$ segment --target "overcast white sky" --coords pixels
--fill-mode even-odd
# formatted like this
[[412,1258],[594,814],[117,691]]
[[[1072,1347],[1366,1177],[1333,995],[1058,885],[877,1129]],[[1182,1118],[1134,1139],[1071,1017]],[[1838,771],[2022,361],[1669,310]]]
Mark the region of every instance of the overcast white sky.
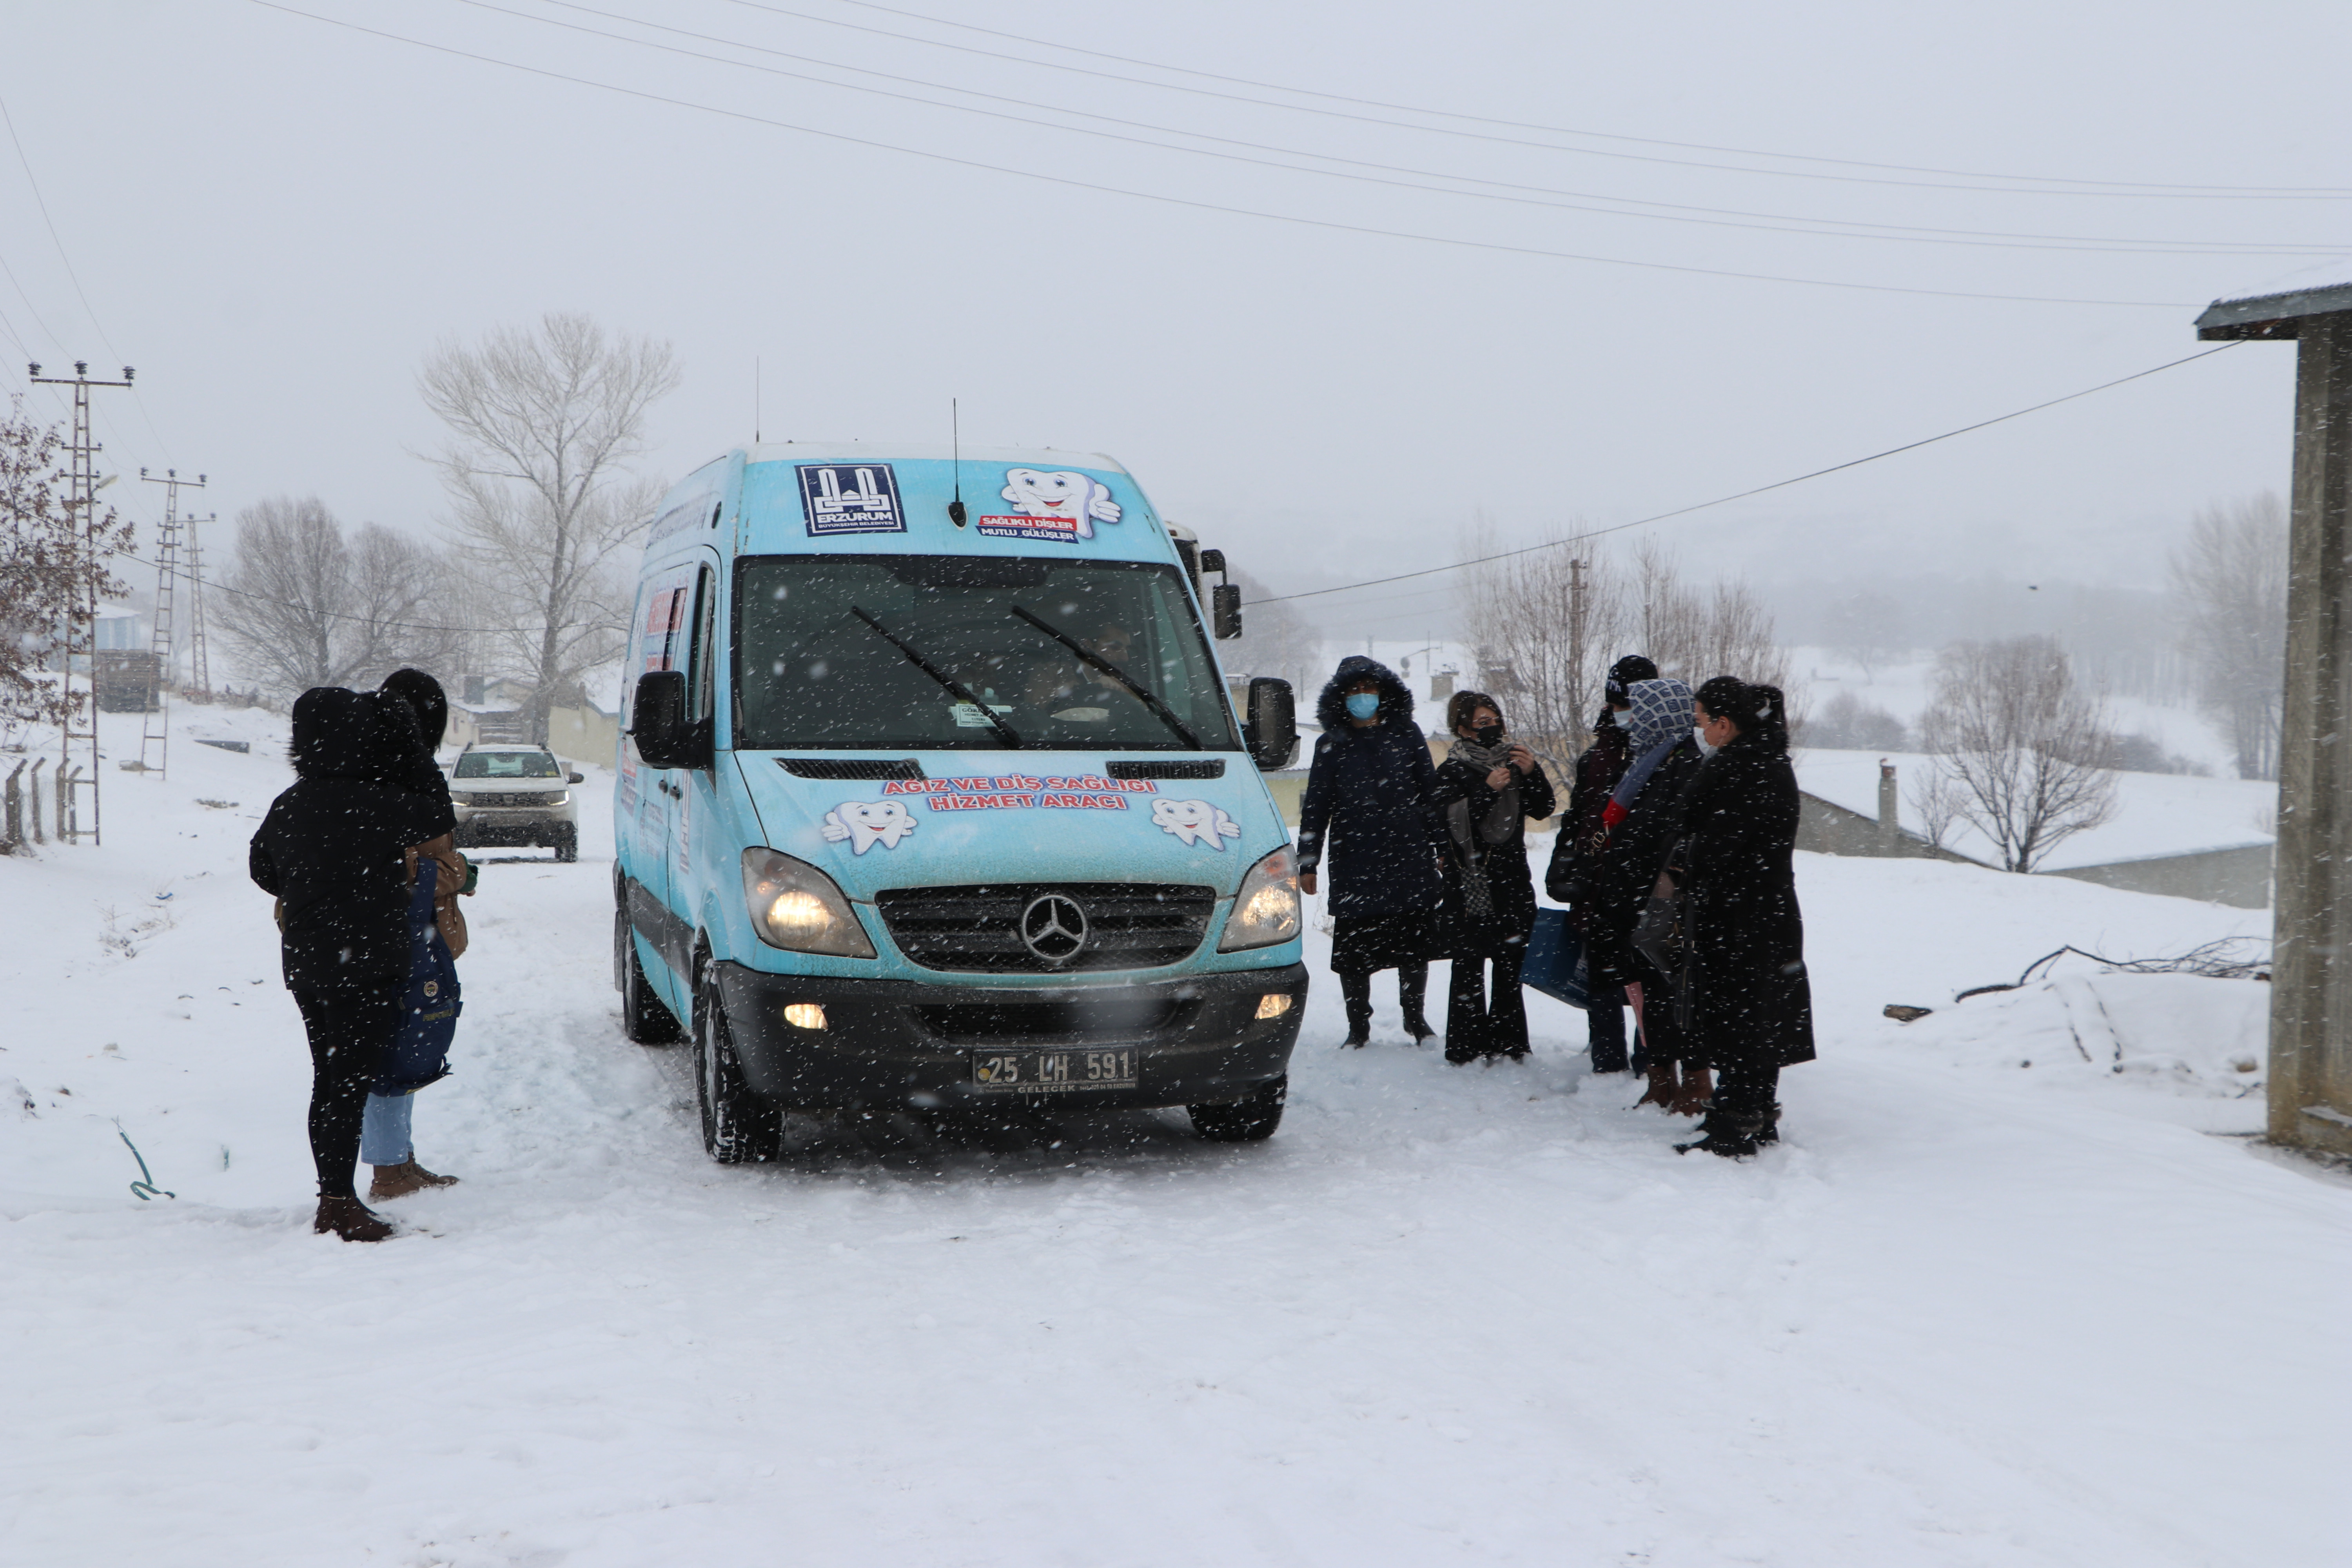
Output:
[[[288,1],[296,9],[667,99],[662,103],[424,49],[239,0],[0,0],[0,86],[56,237],[12,145],[0,151],[0,395],[24,388],[21,358],[138,367],[139,399],[100,393],[108,467],[205,469],[223,518],[262,495],[316,492],[343,518],[431,531],[439,507],[413,373],[434,342],[562,308],[676,343],[687,380],[656,415],[656,468],[672,477],[751,437],[756,355],[768,437],[940,440],[956,395],[967,440],[1114,453],[1161,505],[1282,590],[1446,563],[1478,510],[1513,542],[1575,522],[1615,523],[1858,456],[2195,353],[2190,320],[2209,299],[2352,277],[2352,178],[2340,122],[2352,10],[2328,4],[1608,4],[1085,5],[1053,0],[904,0],[905,11],[841,0]],[[2171,534],[2197,504],[2286,484],[2293,349],[2257,344],[1996,430],[1660,528],[1693,565],[1756,577],[1992,571],[2156,586]],[[1402,636],[1444,605],[1440,584],[1315,601],[1327,626]],[[1436,194],[1166,150],[1176,144],[1415,184],[1478,179],[1486,195]],[[2115,194],[2126,185],[2332,188],[2324,200]],[[919,97],[929,105],[659,52],[652,42]],[[1863,224],[2026,237],[1994,246],[1853,237]],[[1488,118],[1411,114],[1214,78]],[[940,109],[945,100],[1163,146]],[[1436,238],[1391,237],[1205,209],[1213,206]],[[113,492],[142,516],[161,501],[128,482]],[[1874,286],[1748,281],[1670,267]],[[1636,201],[1709,222],[1622,216]]]

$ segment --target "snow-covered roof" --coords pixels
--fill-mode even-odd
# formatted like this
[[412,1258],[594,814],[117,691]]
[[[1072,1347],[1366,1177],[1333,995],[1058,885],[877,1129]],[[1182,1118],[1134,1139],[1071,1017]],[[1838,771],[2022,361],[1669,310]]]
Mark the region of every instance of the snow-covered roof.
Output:
[[[2263,826],[2276,803],[2277,785],[2270,782],[2122,772],[2116,775],[2118,808],[2113,821],[2066,838],[2038,866],[2041,870],[2074,869],[2122,861],[2273,844],[2275,834]],[[1922,826],[1911,795],[1935,761],[1927,755],[1800,748],[1792,753],[1801,789],[1821,800],[1875,818],[1881,757],[1897,766],[1903,824],[1916,832]],[[1969,857],[1998,864],[1998,852],[1983,836],[1962,823],[1947,837],[1947,847]]]

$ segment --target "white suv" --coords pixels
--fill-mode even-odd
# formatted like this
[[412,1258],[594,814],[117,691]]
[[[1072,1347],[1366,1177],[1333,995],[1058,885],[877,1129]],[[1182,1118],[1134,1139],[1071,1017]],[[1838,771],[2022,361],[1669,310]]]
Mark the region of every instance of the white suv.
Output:
[[457,822],[455,841],[461,847],[492,845],[532,845],[553,848],[558,861],[572,862],[578,858],[578,809],[568,785],[583,782],[581,773],[566,771],[553,753],[540,746],[476,743],[464,748],[452,771],[451,795]]

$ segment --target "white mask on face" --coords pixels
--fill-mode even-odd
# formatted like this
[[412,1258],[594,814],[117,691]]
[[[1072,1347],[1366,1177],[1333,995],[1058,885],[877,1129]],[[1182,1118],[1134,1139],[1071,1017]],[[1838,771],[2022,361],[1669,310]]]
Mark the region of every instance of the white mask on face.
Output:
[[1692,732],[1694,738],[1704,757],[1712,755],[1719,749],[1707,740],[1703,727],[1694,726]]

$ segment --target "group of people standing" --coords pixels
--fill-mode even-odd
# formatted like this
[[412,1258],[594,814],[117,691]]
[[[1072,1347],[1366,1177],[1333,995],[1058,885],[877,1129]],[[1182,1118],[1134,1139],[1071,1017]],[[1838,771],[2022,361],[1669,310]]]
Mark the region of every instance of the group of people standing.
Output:
[[[1648,1082],[1640,1102],[1705,1120],[1689,1149],[1740,1158],[1778,1139],[1780,1068],[1812,1058],[1810,994],[1791,863],[1799,809],[1782,692],[1723,675],[1694,689],[1636,654],[1613,665],[1591,743],[1580,755],[1545,881],[1582,947],[1593,1071],[1639,1070]],[[1446,709],[1450,749],[1440,765],[1413,720],[1414,697],[1401,678],[1369,658],[1351,655],[1324,688],[1298,840],[1302,890],[1315,894],[1328,851],[1334,952],[1353,1048],[1370,1042],[1372,973],[1395,968],[1405,1029],[1416,1045],[1435,1037],[1423,1009],[1430,961],[1452,963],[1444,1056],[1455,1064],[1529,1051],[1519,979],[1538,910],[1526,852],[1526,825],[1555,815],[1556,792],[1529,748],[1509,739],[1500,701],[1480,691],[1455,692]],[[1630,1051],[1622,1014],[1630,1004],[1637,1033]]]
[[284,978],[303,1016],[314,1070],[308,1129],[320,1194],[314,1229],[346,1240],[377,1241],[394,1232],[357,1196],[353,1177],[362,1155],[374,1168],[369,1197],[379,1201],[455,1182],[417,1163],[409,1134],[413,1090],[446,1071],[446,1063],[395,1064],[388,1058],[402,1030],[436,1017],[454,1027],[454,959],[464,951],[467,931],[456,900],[469,889],[471,868],[454,846],[455,813],[446,779],[433,759],[447,720],[446,694],[428,674],[402,669],[373,692],[321,687],[303,693],[291,710],[291,753],[298,782],[276,798],[249,847],[249,875],[276,901]]

